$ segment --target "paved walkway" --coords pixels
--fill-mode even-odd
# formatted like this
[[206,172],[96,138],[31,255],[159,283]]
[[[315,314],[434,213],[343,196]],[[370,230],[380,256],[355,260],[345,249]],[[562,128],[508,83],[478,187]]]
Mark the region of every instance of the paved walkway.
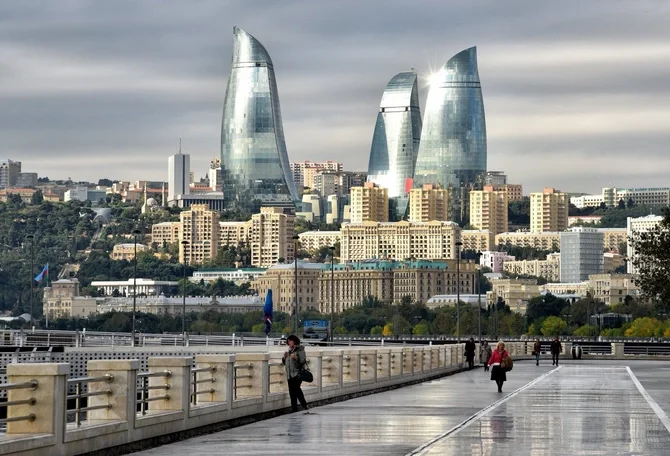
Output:
[[438,380],[316,408],[309,414],[291,414],[137,453],[144,456],[199,455],[266,455],[271,454],[337,456],[355,455],[548,455],[670,455],[670,421],[666,414],[670,409],[670,390],[667,386],[670,363],[656,362],[579,362],[565,361],[558,370],[546,364],[538,367],[528,361],[516,363],[502,394],[497,393],[495,385],[481,369],[458,374]]

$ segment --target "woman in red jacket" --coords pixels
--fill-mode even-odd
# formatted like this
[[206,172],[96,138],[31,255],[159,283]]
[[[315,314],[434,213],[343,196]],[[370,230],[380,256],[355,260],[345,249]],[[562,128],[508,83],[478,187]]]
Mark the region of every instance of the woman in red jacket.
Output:
[[496,382],[498,388],[498,392],[502,394],[502,386],[506,380],[506,371],[501,365],[502,359],[507,356],[509,356],[505,350],[505,346],[504,342],[500,341],[497,345],[490,358],[488,363],[491,368],[491,380]]

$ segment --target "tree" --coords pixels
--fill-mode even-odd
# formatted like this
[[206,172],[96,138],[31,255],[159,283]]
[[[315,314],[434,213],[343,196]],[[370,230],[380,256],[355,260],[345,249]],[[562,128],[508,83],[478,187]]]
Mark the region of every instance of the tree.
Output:
[[573,333],[574,336],[584,337],[588,337],[592,336],[597,335],[598,331],[598,327],[591,325],[583,325],[574,330]]
[[381,326],[373,326],[370,331],[370,335],[382,335],[383,333],[383,329],[385,329]]
[[393,334],[393,325],[392,323],[388,323],[386,324],[385,324],[382,331],[382,335],[386,337],[392,336]]
[[664,325],[662,322],[655,318],[644,317],[634,320],[629,328],[625,330],[625,335],[629,337],[662,337],[665,330]]
[[528,305],[527,304],[526,316],[528,324],[535,322],[539,317],[560,316],[562,311],[567,305],[567,301],[564,300],[555,296],[548,292],[547,294],[530,299]]
[[33,205],[37,205],[41,204],[44,200],[43,194],[41,190],[37,189],[31,198],[31,202]]
[[412,333],[414,335],[421,336],[430,334],[430,326],[428,322],[424,321],[422,321],[414,326]]
[[567,323],[562,319],[555,316],[551,316],[546,318],[542,324],[541,332],[545,336],[557,336],[563,334],[567,328]]

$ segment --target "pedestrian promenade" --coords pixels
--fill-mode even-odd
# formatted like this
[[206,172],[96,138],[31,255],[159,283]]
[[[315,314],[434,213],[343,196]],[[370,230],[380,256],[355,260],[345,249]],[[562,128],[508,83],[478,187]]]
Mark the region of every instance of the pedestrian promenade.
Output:
[[532,361],[517,362],[501,395],[481,368],[428,382],[312,409],[309,414],[291,414],[195,438],[137,453],[141,455],[265,455],[270,454],[315,455],[568,455],[670,455],[670,389],[666,387],[670,363],[649,361],[563,361],[558,370],[545,360],[538,368]]

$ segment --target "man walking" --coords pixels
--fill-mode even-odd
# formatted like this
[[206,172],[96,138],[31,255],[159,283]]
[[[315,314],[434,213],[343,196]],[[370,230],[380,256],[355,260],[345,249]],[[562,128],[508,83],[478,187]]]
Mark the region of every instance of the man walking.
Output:
[[558,366],[559,360],[559,355],[562,351],[562,345],[557,335],[554,340],[551,343],[552,365],[554,365]]

